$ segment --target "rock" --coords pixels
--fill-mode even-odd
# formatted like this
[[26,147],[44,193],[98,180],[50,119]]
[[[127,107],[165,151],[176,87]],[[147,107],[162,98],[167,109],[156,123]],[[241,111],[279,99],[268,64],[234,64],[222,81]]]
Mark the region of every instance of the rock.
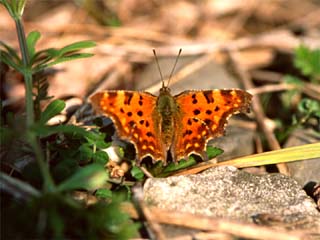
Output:
[[255,148],[253,140],[255,134],[254,130],[232,125],[226,127],[226,135],[212,140],[207,144],[210,146],[217,147],[223,149],[223,153],[217,157],[218,162],[226,160],[229,160],[234,158],[253,154],[255,152]]
[[[296,180],[301,186],[306,186],[311,183],[311,185],[315,185],[315,183],[320,183],[320,155],[318,158],[310,160],[299,161],[290,163],[287,164],[289,170],[290,176]],[[319,134],[316,134],[314,130],[308,129],[307,130],[303,129],[296,129],[291,135],[287,141],[285,147],[299,146],[300,145],[319,142],[320,141]]]
[[178,211],[228,219],[247,222],[253,222],[256,217],[268,214],[274,216],[278,219],[283,219],[283,224],[291,229],[304,229],[320,231],[320,215],[313,200],[302,190],[300,185],[294,180],[284,175],[278,174],[255,175],[242,171],[230,166],[223,166],[209,169],[200,174],[183,176],[175,176],[162,179],[148,179],[144,186],[144,199],[147,204],[171,211]]

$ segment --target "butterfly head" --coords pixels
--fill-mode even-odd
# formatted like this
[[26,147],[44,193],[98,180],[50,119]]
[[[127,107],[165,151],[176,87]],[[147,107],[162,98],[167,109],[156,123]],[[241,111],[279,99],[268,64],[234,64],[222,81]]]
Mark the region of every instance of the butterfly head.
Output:
[[162,85],[162,87],[160,89],[160,95],[164,95],[168,94],[171,95],[170,90],[171,89],[167,86]]

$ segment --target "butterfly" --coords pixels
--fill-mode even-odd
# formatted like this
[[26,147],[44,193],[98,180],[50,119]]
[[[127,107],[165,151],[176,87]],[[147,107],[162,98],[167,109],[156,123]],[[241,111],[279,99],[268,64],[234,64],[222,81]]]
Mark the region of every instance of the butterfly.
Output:
[[194,154],[201,156],[204,159],[208,159],[205,151],[208,140],[224,135],[225,127],[229,117],[236,113],[245,112],[249,112],[252,95],[243,90],[237,89],[192,90],[185,91],[177,95],[173,96],[170,92],[170,88],[163,83],[158,97],[148,92],[136,91],[114,90],[97,92],[90,97],[91,104],[96,111],[112,119],[116,128],[119,137],[132,143],[136,150],[136,157],[138,164],[145,157],[150,156],[155,161],[163,161],[166,165],[169,152],[173,162],[177,162],[182,159],[186,159],[189,155]]

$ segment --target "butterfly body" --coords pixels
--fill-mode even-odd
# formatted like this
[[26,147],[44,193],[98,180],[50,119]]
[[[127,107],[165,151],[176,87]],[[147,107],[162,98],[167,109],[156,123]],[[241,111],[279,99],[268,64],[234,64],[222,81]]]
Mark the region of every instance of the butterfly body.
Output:
[[248,93],[242,90],[237,89],[192,91],[185,91],[177,95],[172,96],[168,87],[162,87],[158,97],[146,92],[130,91],[107,91],[95,93],[90,99],[93,106],[97,111],[111,118],[115,124],[119,137],[133,143],[136,149],[138,162],[147,156],[151,156],[155,161],[160,160],[167,163],[167,152],[171,152],[172,160],[176,162],[188,156],[193,153],[199,155],[204,159],[207,159],[205,149],[208,141],[224,134],[225,126],[229,117],[233,114],[248,111],[252,96]]
[[170,89],[166,88],[161,88],[160,93],[157,99],[156,106],[154,110],[155,118],[154,116],[155,125],[160,127],[157,130],[160,135],[166,151],[170,150],[175,138],[175,131],[178,127],[177,124],[179,120],[181,114],[180,113],[179,107],[170,92]]

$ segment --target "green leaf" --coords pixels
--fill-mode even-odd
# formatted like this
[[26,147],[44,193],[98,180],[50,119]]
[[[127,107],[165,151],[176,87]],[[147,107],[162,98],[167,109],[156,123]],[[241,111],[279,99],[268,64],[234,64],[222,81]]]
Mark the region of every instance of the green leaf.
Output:
[[74,43],[73,43],[62,48],[59,51],[60,56],[64,55],[68,53],[73,52],[84,49],[85,48],[90,48],[96,46],[96,43],[92,41],[82,41]]
[[94,153],[93,157],[92,155],[93,162],[104,165],[108,162],[109,158],[107,153],[103,151],[96,151],[98,152]]
[[64,191],[77,189],[81,189],[92,190],[102,187],[105,182],[107,181],[108,177],[108,175],[104,167],[99,164],[91,164],[89,165],[84,167],[79,170],[73,175],[69,178],[60,184],[57,188],[58,191]]
[[144,174],[140,168],[136,166],[133,166],[130,172],[133,177],[138,180],[142,180],[144,178]]
[[295,56],[294,65],[301,70],[301,71],[304,75],[313,77],[315,78],[320,76],[320,49],[318,49],[312,50],[307,47],[303,45],[302,45],[295,49]]
[[57,99],[53,101],[47,106],[47,107],[41,114],[40,121],[39,119],[40,124],[44,124],[52,118],[58,114],[64,109],[66,105],[64,101]]
[[59,50],[58,50],[54,48],[48,48],[50,49],[46,49],[35,52],[33,59],[32,58],[34,66],[33,67],[33,72],[35,73],[40,71],[46,68],[47,66],[46,64],[54,59],[56,59],[60,56],[59,54]]
[[11,55],[4,51],[0,50],[0,55],[1,61],[2,61],[12,68],[16,70],[16,71],[23,72],[24,70],[23,66],[19,64],[17,64],[14,60]]
[[109,142],[105,142],[105,134],[100,132],[97,133],[93,132],[89,132],[88,137],[86,137],[86,139],[91,146],[94,146],[100,149],[104,149],[110,147],[111,143]]
[[7,52],[16,63],[21,63],[20,57],[19,56],[16,50],[15,50],[8,45],[1,41],[0,42],[0,46],[3,46],[6,50]]
[[36,132],[39,136],[40,137],[45,137],[49,136],[53,134],[59,133],[72,134],[76,136],[89,137],[90,137],[90,133],[84,129],[80,127],[73,125],[66,125],[50,126],[46,126],[42,124],[35,124],[32,128],[32,130]]
[[283,81],[288,84],[293,84],[297,86],[298,87],[302,87],[304,86],[304,82],[299,78],[291,75],[286,75],[283,77]]
[[46,68],[60,63],[77,59],[85,58],[93,56],[95,54],[87,53],[80,53],[76,52],[83,49],[91,47],[96,46],[95,42],[91,41],[80,41],[82,42],[77,42],[66,46],[60,49],[51,48],[40,51],[35,53],[33,61],[38,64],[34,67],[33,72],[38,72]]
[[216,147],[208,146],[207,147],[206,152],[208,156],[208,159],[211,159],[217,157],[217,156],[222,154],[224,151],[221,149]]
[[89,144],[85,143],[86,144],[82,144],[79,148],[79,157],[78,161],[81,162],[87,163],[88,162],[92,159],[94,154],[93,151],[92,147]]
[[76,53],[78,54],[74,54],[69,56],[64,57],[60,57],[57,59],[45,65],[45,67],[50,67],[57,64],[68,61],[71,61],[77,59],[92,57],[95,54],[89,53]]
[[55,181],[62,182],[60,181],[65,180],[73,174],[79,169],[79,165],[76,158],[75,157],[73,158],[61,159],[61,161],[56,164],[58,165],[52,166],[51,167],[51,171]]
[[36,31],[33,31],[29,33],[26,39],[29,55],[32,60],[35,54],[35,46],[37,42],[40,38],[41,36],[40,32]]
[[106,19],[106,23],[108,26],[115,27],[120,27],[122,23],[121,22],[119,19],[120,18],[115,17],[111,17],[111,18]]
[[112,198],[112,191],[108,189],[102,188],[103,189],[98,189],[95,194],[95,196],[100,198],[107,199]]
[[304,98],[299,102],[298,107],[299,112],[300,112],[307,115],[311,115],[320,116],[320,103],[318,101],[306,98]]
[[191,166],[197,163],[194,157],[192,156],[191,155],[188,159],[188,160],[183,159],[181,160],[177,163],[170,163],[164,168],[163,173],[167,173],[180,170]]
[[290,75],[286,75],[283,77],[283,81],[288,84],[291,84],[295,86],[295,88],[287,91],[282,92],[280,96],[284,107],[283,111],[287,111],[286,110],[291,108],[292,106],[292,99],[296,99],[301,93],[301,91],[304,85],[304,83],[300,78]]
[[52,48],[48,48],[50,49],[46,49],[39,52],[39,56],[40,55],[42,54],[51,58],[56,58],[60,56],[60,50],[58,49]]

